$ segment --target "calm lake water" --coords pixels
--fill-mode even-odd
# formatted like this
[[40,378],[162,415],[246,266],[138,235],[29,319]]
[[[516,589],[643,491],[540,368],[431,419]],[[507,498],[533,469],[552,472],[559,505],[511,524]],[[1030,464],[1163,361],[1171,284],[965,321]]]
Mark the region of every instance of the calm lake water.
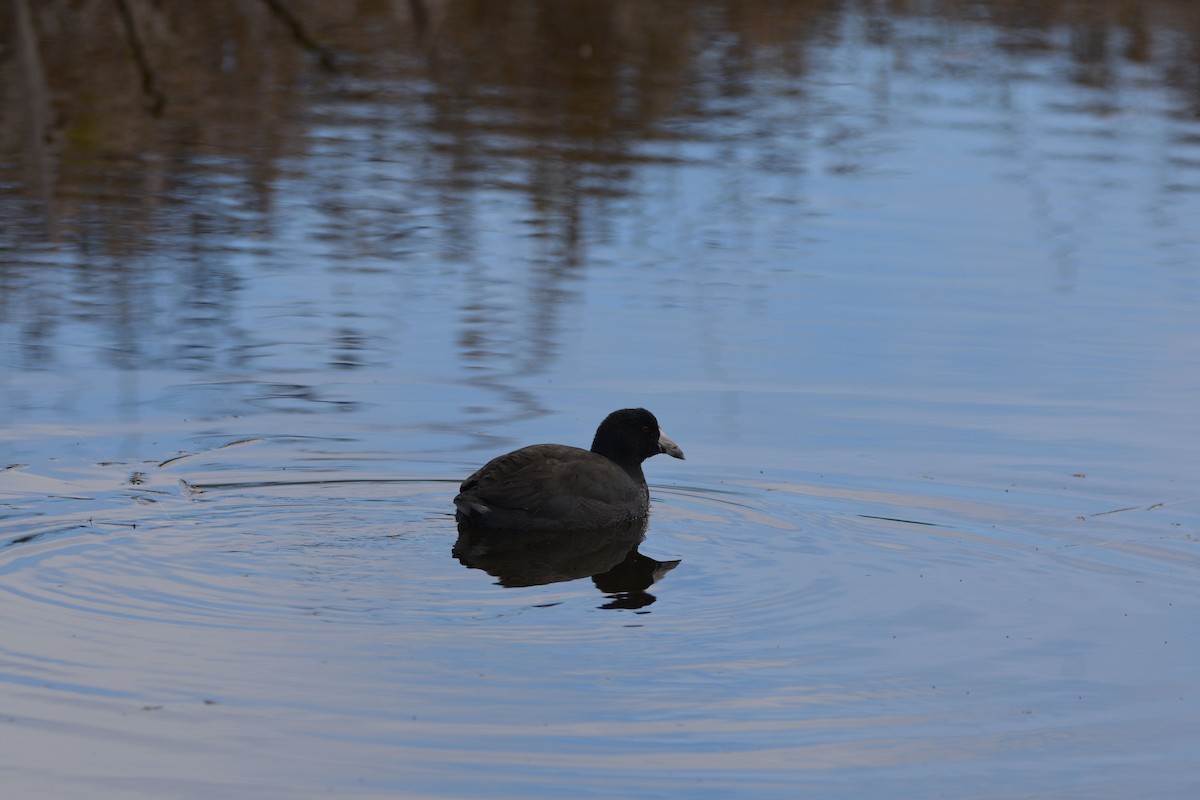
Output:
[[[507,2],[7,1],[0,16],[0,726],[0,779],[13,798],[547,797],[1192,798],[1200,781],[1200,411],[1200,7],[1190,2]],[[540,440],[586,445],[606,412],[636,404],[651,408],[688,457],[647,461],[653,506],[647,529],[516,543],[458,539],[450,504],[459,481],[494,454]]]

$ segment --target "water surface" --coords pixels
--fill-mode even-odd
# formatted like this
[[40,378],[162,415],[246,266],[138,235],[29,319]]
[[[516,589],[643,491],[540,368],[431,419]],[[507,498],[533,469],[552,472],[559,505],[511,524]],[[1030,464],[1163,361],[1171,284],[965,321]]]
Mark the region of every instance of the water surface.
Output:
[[[1197,640],[1200,304],[1200,17],[1190,3],[918,4],[886,11],[871,3],[357,3],[33,3],[13,0],[0,27],[0,90],[13,112],[0,119],[0,648],[0,768],[11,792],[38,797],[928,797],[1190,797],[1198,780]],[[461,540],[450,513],[457,482],[503,449],[543,440],[585,445],[608,410],[647,405],[689,456],[646,463],[654,508],[647,528],[593,541],[514,546]]]

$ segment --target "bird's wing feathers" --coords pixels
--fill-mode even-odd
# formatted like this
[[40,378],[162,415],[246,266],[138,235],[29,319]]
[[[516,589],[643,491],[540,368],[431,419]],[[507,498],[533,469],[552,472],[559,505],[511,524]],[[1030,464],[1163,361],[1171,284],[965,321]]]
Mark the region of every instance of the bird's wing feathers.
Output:
[[520,510],[535,516],[566,518],[572,515],[580,505],[593,501],[604,503],[627,502],[645,492],[622,469],[605,457],[575,447],[545,444],[525,447],[493,459],[464,481],[460,488],[460,493],[490,508]]

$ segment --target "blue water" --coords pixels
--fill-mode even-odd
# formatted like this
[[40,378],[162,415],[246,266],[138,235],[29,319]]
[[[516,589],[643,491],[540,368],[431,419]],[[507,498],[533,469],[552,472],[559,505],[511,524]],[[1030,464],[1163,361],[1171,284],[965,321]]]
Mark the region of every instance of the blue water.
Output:
[[[1178,63],[1190,11],[1149,3],[1150,53],[1087,47],[1089,31],[1123,43],[1133,34],[1114,19],[1005,24],[1003,3],[979,5],[995,18],[750,4],[740,20],[706,4],[637,17],[558,19],[544,6],[484,21],[455,4],[438,7],[423,39],[393,12],[301,9],[314,34],[339,56],[336,72],[320,70],[261,4],[230,2],[205,22],[186,7],[134,8],[167,110],[149,115],[120,44],[31,11],[37,48],[16,31],[0,79],[44,110],[2,124],[0,264],[0,771],[19,796],[88,797],[1190,797],[1197,782],[1199,524],[1200,395],[1200,121]],[[632,404],[651,408],[688,457],[647,462],[653,507],[645,536],[588,547],[552,542],[498,554],[459,543],[450,501],[460,480],[496,453],[540,440],[586,445],[605,413]],[[54,129],[41,146],[21,136],[39,118]],[[228,8],[257,24],[248,50]],[[485,30],[507,46],[472,49]]]

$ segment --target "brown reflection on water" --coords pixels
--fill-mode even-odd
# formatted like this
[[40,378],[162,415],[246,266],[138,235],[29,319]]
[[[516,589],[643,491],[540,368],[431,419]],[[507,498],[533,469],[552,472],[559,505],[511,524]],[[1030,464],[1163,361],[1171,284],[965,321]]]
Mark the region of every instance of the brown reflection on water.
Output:
[[[502,179],[528,195],[536,214],[532,224],[554,231],[569,263],[575,263],[582,215],[603,212],[605,200],[626,191],[632,169],[645,160],[639,143],[694,134],[675,127],[683,121],[720,116],[711,99],[738,96],[762,75],[802,76],[810,42],[843,36],[846,18],[860,15],[871,41],[909,49],[930,44],[893,39],[893,20],[923,14],[946,26],[991,25],[996,47],[1011,52],[1065,49],[1075,64],[1077,81],[1103,87],[1117,79],[1113,65],[1124,60],[1150,64],[1161,83],[1179,91],[1180,111],[1200,115],[1200,9],[1185,0],[1017,3],[1006,0],[967,3],[689,2],[431,2],[283,3],[264,0],[34,2],[14,0],[6,4],[2,84],[9,108],[22,109],[0,120],[3,152],[28,167],[24,189],[50,185],[65,217],[87,198],[103,201],[188,202],[172,190],[206,153],[239,161],[225,166],[247,179],[247,208],[265,213],[281,159],[308,151],[307,131],[330,110],[313,108],[333,98],[389,108],[423,122],[425,144],[437,155],[432,175],[446,189],[445,202],[497,179],[497,161],[520,167]],[[141,241],[136,230],[121,238],[123,248]],[[470,241],[466,226],[453,236]]]
[[[283,181],[310,192],[330,261],[391,260],[434,253],[442,264],[473,262],[479,250],[485,192],[501,192],[526,210],[523,236],[538,243],[519,324],[498,327],[494,275],[473,269],[460,306],[460,357],[484,371],[481,382],[535,372],[553,356],[559,307],[574,297],[592,239],[604,237],[618,203],[636,197],[638,170],[684,157],[669,144],[748,136],[734,124],[752,111],[745,98],[763,90],[804,97],[817,46],[856,36],[893,50],[892,70],[914,69],[917,53],[943,48],[940,71],[987,83],[1019,79],[1022,54],[1065,53],[1077,84],[1116,90],[1133,79],[1122,65],[1143,66],[1140,79],[1171,88],[1175,116],[1200,119],[1200,6],[1186,0],[1102,0],[846,3],[819,0],[712,2],[566,0],[324,3],[317,0],[46,0],[7,0],[0,15],[0,97],[11,112],[0,117],[0,316],[21,311],[23,364],[46,364],[45,345],[63,319],[85,320],[102,310],[115,364],[137,361],[138,337],[128,330],[153,307],[170,313],[180,345],[174,363],[206,369],[254,346],[229,318],[240,275],[227,256],[234,248],[268,261],[285,202]],[[784,124],[793,148],[811,140],[832,154],[832,172],[852,176],[871,161],[871,146],[851,124],[825,125],[836,110],[813,108],[782,121],[756,121],[762,169],[802,171],[776,143]],[[338,332],[330,365],[356,367],[365,333],[347,323]],[[340,175],[347,162],[404,165],[405,179]],[[1100,122],[1119,110],[1100,102],[1071,110]],[[896,25],[914,18],[930,23],[919,36],[900,36]],[[984,52],[957,51],[955,34],[967,31]],[[296,171],[323,155],[330,164],[322,174]],[[495,353],[519,354],[497,371]],[[197,331],[224,331],[216,345]],[[55,282],[45,279],[48,264],[60,272]]]

